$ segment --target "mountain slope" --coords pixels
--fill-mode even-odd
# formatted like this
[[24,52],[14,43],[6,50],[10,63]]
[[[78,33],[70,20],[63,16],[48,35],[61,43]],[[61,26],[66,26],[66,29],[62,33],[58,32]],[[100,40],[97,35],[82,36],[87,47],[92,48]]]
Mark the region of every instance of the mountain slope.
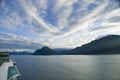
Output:
[[78,47],[70,51],[72,55],[73,54],[113,54],[120,53],[120,36],[118,35],[108,35],[108,36],[95,40],[91,42],[80,47]]
[[73,49],[68,50],[62,49],[60,50],[62,51],[57,50],[55,51],[51,49],[48,47],[44,47],[35,51],[33,54],[34,55],[72,55],[87,54],[120,54],[120,36],[118,35],[109,35],[104,37],[103,37],[95,40],[87,44],[80,46],[82,47],[77,47]]
[[24,51],[20,52],[9,52],[10,55],[31,55],[32,53]]
[[38,49],[32,54],[35,55],[54,55],[56,52],[48,47],[44,46],[46,47],[40,48],[42,49]]

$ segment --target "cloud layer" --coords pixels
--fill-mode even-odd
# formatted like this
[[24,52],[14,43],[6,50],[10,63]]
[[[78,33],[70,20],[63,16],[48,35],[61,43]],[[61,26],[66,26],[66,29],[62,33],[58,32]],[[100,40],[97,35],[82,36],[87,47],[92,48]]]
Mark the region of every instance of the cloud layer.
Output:
[[97,38],[97,37],[106,35],[111,34],[120,34],[120,4],[119,0],[11,0],[3,0],[0,4],[0,49],[3,50],[15,50],[19,49],[23,50],[27,49],[30,50],[34,50],[43,46],[48,46],[52,48],[72,48],[89,42]]

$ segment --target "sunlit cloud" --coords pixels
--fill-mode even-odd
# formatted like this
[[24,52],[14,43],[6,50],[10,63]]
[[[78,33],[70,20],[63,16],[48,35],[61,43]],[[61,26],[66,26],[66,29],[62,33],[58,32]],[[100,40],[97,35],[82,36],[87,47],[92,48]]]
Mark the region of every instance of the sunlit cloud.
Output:
[[0,4],[0,49],[7,50],[16,50],[14,49],[21,50],[25,50],[41,48],[43,46],[48,46],[52,48],[71,48],[85,44],[95,39],[100,36],[104,36],[110,34],[120,34],[120,7],[119,0],[49,0],[11,0],[13,1],[7,0],[3,0]]

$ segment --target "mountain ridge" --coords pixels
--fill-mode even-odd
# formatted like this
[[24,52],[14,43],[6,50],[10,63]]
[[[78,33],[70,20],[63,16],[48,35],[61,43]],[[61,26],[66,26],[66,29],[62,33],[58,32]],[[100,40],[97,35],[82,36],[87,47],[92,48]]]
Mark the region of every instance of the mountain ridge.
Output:
[[[101,38],[95,39],[97,40],[92,41],[89,43],[85,44],[80,47],[79,46],[73,49],[69,50],[64,50],[60,52],[54,51],[55,50],[48,48],[50,47],[46,47],[50,50],[47,51],[44,49],[45,47],[42,48],[37,50],[33,53],[33,55],[72,55],[87,54],[120,54],[120,36],[118,35],[109,35],[105,36]],[[39,54],[43,48],[44,50],[44,54],[43,53]],[[51,54],[47,53],[50,51],[51,52],[52,50],[53,53],[49,53]],[[37,51],[37,54],[35,54],[36,52]]]
[[37,49],[33,54],[34,55],[52,55],[56,53],[55,51],[46,46],[42,47],[41,49]]

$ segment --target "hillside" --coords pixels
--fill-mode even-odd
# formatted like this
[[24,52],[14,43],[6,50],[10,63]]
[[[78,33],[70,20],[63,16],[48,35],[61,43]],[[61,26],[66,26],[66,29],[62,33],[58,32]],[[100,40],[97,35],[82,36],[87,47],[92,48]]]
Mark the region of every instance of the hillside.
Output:
[[70,50],[71,54],[119,54],[120,52],[120,36],[118,35],[109,35],[104,37],[103,37],[99,39],[93,41],[80,47],[76,47],[76,48],[71,50],[71,52]]
[[35,55],[75,55],[84,54],[82,55],[87,54],[120,54],[120,36],[118,35],[109,35],[104,37],[103,37],[95,40],[87,44],[82,45],[81,47],[77,47],[73,49],[67,50],[63,49],[57,50],[51,49],[48,47],[44,47],[40,49],[38,49],[32,54]]
[[54,55],[56,52],[48,47],[44,46],[46,47],[40,48],[42,49],[38,49],[32,54],[35,55]]

